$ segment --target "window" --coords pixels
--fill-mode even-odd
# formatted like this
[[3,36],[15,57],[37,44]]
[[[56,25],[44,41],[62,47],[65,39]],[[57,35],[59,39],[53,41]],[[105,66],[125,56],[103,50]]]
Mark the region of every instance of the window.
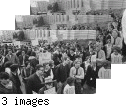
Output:
[[72,7],[72,0],[71,1],[71,9]]
[[59,14],[59,23],[61,20],[61,16]]
[[74,1],[74,9],[75,7],[75,0]]
[[79,0],[77,0],[77,6],[79,9]]
[[84,7],[83,2],[83,0],[81,0],[81,4],[83,5],[80,6]]

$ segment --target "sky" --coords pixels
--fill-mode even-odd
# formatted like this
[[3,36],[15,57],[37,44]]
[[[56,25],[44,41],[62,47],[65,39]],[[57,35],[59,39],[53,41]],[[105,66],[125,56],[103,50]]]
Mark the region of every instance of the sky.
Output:
[[30,0],[30,2],[37,1],[50,1],[48,0]]
[[34,1],[45,1],[49,2],[49,0],[30,0],[30,4],[32,7],[36,7],[36,3],[35,5]]

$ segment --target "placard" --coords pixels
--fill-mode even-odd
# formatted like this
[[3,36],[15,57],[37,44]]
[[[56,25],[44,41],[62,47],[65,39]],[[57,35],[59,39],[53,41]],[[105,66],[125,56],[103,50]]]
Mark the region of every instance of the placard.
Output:
[[50,61],[51,59],[51,53],[47,52],[45,53],[39,53],[39,64],[42,64]]
[[36,46],[39,45],[38,40],[32,40],[32,46]]
[[44,90],[44,94],[56,94],[56,92],[55,87],[52,88],[45,91]]
[[18,45],[20,48],[21,42],[19,41],[14,41],[13,43],[16,47]]

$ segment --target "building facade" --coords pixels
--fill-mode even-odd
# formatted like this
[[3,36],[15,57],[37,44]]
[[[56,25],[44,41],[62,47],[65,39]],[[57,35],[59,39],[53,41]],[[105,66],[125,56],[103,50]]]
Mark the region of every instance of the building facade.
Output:
[[31,12],[35,15],[39,12],[47,12],[48,10],[48,8],[49,2],[45,1],[33,1],[31,4]]
[[[68,28],[70,25],[70,27],[77,24],[92,23],[97,22],[101,22],[112,21],[112,19],[110,15],[76,15],[78,16],[74,15],[47,15],[45,16],[41,16],[43,17],[43,21],[45,25],[50,25],[51,27],[51,29],[57,29],[57,25],[61,25],[62,24],[67,25]],[[23,29],[25,26],[25,28],[34,27],[33,20],[34,19],[40,16],[39,14],[39,16],[37,15],[28,16],[30,15],[26,16],[19,16],[21,17],[20,19],[22,20],[16,20],[17,26],[17,28]]]

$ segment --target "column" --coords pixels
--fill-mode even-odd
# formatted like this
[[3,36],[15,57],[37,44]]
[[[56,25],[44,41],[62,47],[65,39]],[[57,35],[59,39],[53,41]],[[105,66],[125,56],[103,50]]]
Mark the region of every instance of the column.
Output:
[[77,6],[78,2],[77,4],[78,0],[75,0],[75,8],[79,7]]
[[72,1],[72,8],[74,8],[74,0],[70,0]]
[[82,6],[82,0],[79,0],[79,8],[83,7]]

